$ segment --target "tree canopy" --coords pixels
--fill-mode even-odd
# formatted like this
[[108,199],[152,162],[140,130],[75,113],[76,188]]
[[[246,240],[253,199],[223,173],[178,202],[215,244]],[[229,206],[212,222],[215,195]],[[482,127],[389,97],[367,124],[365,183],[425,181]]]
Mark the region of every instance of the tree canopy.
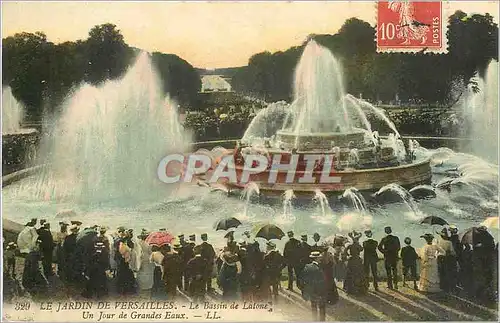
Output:
[[[44,112],[52,113],[73,88],[84,82],[97,85],[108,79],[115,79],[121,77],[133,61],[139,50],[128,45],[120,31],[115,25],[107,23],[93,27],[90,31],[87,39],[57,44],[48,41],[46,35],[41,32],[31,33],[21,32],[2,40],[3,64],[2,80],[4,85],[10,86],[14,96],[26,106],[26,113],[28,121],[39,121]],[[153,53],[153,59],[164,85],[165,95],[167,92],[182,105],[189,105],[195,93],[200,90],[201,84],[198,74],[192,65],[174,54]]]
[[[375,27],[357,18],[347,19],[336,35],[321,35],[313,34],[308,37],[329,49],[341,61],[344,71],[344,82],[346,91],[356,96],[361,95],[366,99],[376,102],[380,101],[389,102],[397,98],[403,102],[420,102],[448,104],[454,100],[457,84],[467,85],[476,73],[482,74],[492,59],[498,60],[498,28],[490,14],[481,15],[477,14],[469,15],[458,10],[449,18],[448,37],[449,53],[438,55],[423,53],[376,53]],[[271,101],[292,100],[293,72],[307,41],[299,46],[291,48],[283,52],[270,53],[266,52],[255,54],[250,58],[247,66],[240,69],[233,77],[233,88],[238,91]]]

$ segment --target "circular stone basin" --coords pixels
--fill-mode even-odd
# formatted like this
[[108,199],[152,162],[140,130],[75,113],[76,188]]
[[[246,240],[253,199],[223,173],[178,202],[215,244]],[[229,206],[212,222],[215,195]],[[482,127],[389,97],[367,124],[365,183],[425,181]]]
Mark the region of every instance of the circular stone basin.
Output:
[[333,147],[348,147],[355,148],[363,146],[364,140],[365,132],[356,130],[348,133],[335,132],[321,133],[313,133],[309,134],[305,133],[298,134],[287,131],[281,130],[277,132],[277,139],[282,142],[286,146],[288,146],[303,150],[324,149],[329,150]]

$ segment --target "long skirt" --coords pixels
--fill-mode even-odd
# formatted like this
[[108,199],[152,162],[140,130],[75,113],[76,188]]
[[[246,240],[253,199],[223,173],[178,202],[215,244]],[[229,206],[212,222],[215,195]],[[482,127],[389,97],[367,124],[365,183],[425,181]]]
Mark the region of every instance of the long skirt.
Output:
[[162,274],[161,267],[157,266],[153,269],[153,285],[151,289],[151,297],[152,299],[165,300],[167,297],[167,293],[165,285],[163,282],[162,278]]
[[352,257],[347,261],[347,266],[346,275],[344,283],[344,288],[348,294],[366,294],[368,289],[367,280],[364,271],[363,263],[361,257]]
[[128,264],[124,262],[119,262],[117,269],[116,279],[117,287],[117,291],[120,295],[135,294],[136,292],[136,282],[133,271],[129,268]]
[[430,259],[426,261],[422,261],[420,276],[419,285],[418,287],[420,291],[425,292],[432,293],[441,292],[440,284],[438,266],[437,259]]

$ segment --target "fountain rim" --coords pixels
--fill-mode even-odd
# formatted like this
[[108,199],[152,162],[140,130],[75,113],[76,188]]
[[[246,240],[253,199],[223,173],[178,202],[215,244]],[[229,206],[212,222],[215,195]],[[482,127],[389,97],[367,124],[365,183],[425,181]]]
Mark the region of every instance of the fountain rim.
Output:
[[282,135],[298,137],[331,137],[347,135],[354,134],[365,134],[369,132],[367,130],[363,130],[360,128],[351,128],[354,129],[359,129],[359,131],[334,132],[296,132],[292,130],[278,130],[275,135]]

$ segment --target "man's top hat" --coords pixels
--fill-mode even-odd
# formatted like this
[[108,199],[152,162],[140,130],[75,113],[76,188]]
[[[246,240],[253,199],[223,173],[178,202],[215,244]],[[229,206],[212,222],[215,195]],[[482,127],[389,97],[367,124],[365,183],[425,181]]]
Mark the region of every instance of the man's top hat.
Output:
[[204,241],[205,241],[209,238],[208,237],[207,233],[202,233],[201,235],[201,239]]
[[196,239],[196,238],[195,234],[193,234],[189,236],[189,241],[195,241]]
[[294,236],[294,232],[292,231],[288,231],[287,234],[289,237],[293,237]]
[[184,240],[184,234],[180,234],[182,235],[178,235],[179,240]]
[[305,234],[301,236],[301,240],[306,241],[308,240],[307,234],[306,236]]
[[40,225],[44,226],[42,225],[47,222],[45,219],[41,219],[40,221]]
[[369,238],[372,237],[373,234],[371,230],[366,230],[364,231],[365,235]]
[[385,233],[387,234],[391,234],[392,232],[392,228],[390,226],[386,226],[384,229]]

